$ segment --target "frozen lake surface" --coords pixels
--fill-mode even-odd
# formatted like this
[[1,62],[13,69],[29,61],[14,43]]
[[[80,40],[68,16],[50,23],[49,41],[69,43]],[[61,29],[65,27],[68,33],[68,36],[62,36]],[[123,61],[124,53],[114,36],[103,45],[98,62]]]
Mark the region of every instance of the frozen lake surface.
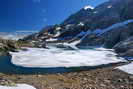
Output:
[[85,50],[81,49],[71,50],[66,50],[59,48],[54,47],[50,47],[50,49],[36,48],[27,48],[27,51],[12,52],[11,54],[12,56],[11,62],[15,65],[24,67],[37,68],[47,68],[64,67],[68,68],[70,67],[74,67],[91,66],[97,66],[105,64],[116,63],[125,61],[121,58],[116,57],[116,53],[113,52],[113,51],[102,48],[98,48]]
[[122,58],[116,57],[116,53],[113,52],[113,50],[110,50],[102,48],[81,49],[78,49],[74,50],[58,48],[54,47],[50,47],[50,49],[34,48],[27,48],[27,51],[22,51],[22,50],[18,52],[13,52],[11,53],[12,57],[10,56],[1,56],[0,59],[0,71],[1,73],[14,74],[40,74],[53,73],[57,73],[70,72],[87,70],[96,68],[101,67],[111,66],[112,64],[121,62],[125,62],[126,61]]

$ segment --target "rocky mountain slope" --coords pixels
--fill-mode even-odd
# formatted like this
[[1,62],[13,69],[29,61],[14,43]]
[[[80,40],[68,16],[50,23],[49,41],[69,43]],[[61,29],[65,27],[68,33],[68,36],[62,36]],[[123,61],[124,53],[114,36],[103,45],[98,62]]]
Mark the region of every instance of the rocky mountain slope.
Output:
[[6,40],[0,39],[0,55],[3,55],[8,53],[8,51],[16,51],[17,47],[18,48],[14,43],[14,41],[8,40]]
[[[132,50],[130,49],[133,49],[132,43],[133,29],[133,11],[132,13],[133,7],[133,0],[110,0],[94,8],[90,6],[87,6],[83,8],[74,14],[73,14],[60,24],[58,25],[49,26],[42,29],[42,31],[38,33],[30,35],[30,36],[24,38],[23,40],[30,41],[34,41],[40,45],[45,45],[47,39],[55,39],[54,42],[71,42],[76,40],[80,40],[80,42],[76,46],[82,48],[80,47],[97,46],[103,46],[107,48],[114,48],[116,51],[117,52],[124,55],[125,56],[132,54]],[[124,48],[123,46],[124,44]]]
[[20,40],[16,41],[17,40],[12,40],[4,39],[0,38],[0,56],[3,55],[8,54],[10,52],[17,52],[19,50],[24,48],[21,47],[31,47],[35,46],[31,44]]

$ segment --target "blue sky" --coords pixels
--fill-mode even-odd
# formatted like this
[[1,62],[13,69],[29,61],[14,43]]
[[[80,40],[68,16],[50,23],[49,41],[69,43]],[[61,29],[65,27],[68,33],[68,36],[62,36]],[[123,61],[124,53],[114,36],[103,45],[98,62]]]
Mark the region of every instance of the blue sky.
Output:
[[74,13],[79,10],[83,7],[87,5],[97,6],[97,5],[106,1],[108,0],[0,0],[0,32],[10,32],[14,31],[33,30],[39,30],[47,25],[56,24],[60,23],[70,15],[73,13]]

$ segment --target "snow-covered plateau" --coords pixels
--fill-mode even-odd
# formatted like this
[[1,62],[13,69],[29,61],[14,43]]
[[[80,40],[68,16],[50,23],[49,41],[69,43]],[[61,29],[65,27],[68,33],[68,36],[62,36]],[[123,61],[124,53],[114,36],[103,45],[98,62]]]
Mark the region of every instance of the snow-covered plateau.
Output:
[[25,84],[18,84],[15,86],[11,86],[13,87],[7,86],[0,86],[0,89],[37,89],[32,86]]
[[102,48],[89,49],[81,50],[83,49],[70,50],[66,50],[54,47],[50,47],[50,49],[36,48],[26,48],[28,49],[27,51],[11,52],[10,53],[12,56],[11,62],[16,65],[18,66],[29,67],[49,68],[56,67],[72,67],[89,66],[97,66],[105,64],[116,63],[121,62],[125,62],[123,58],[119,58],[115,56],[117,55],[111,50],[109,50]]

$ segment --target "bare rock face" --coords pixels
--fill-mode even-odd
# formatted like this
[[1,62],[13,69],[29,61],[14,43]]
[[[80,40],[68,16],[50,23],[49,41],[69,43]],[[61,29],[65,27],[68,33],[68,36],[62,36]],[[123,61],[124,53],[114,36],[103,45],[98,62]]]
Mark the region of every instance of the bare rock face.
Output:
[[93,34],[91,35],[86,36],[86,38],[84,38],[78,45],[77,43],[77,47],[82,48],[83,46],[83,49],[86,45],[86,47],[89,46],[101,46],[104,42],[104,38],[102,37],[97,37],[97,36]]
[[110,31],[108,31],[101,35],[95,34],[86,36],[81,42],[81,43],[78,44],[78,46],[100,46],[100,45],[105,47],[108,48],[112,48],[113,47],[118,43],[127,39],[133,35],[133,23],[129,23],[129,24],[121,26],[121,27],[112,28]]
[[133,49],[129,49],[131,50],[127,50],[125,53],[121,53],[118,55],[122,56],[127,57],[133,57]]
[[118,43],[127,39],[131,36],[133,35],[133,23],[117,28],[113,29],[113,30],[106,33],[104,37],[105,40],[104,45],[106,48],[111,48],[117,44]]
[[15,44],[15,41],[10,40],[0,39],[0,55],[2,55],[6,54],[10,51],[14,52],[19,48],[18,45]]
[[95,9],[90,9],[86,10],[82,9],[76,13],[72,15],[63,22],[62,24],[66,25],[71,24],[77,24],[81,22],[87,25],[92,29],[96,29],[98,28],[100,29],[105,28],[109,26],[118,22],[120,22],[128,19],[132,19],[133,18],[133,14],[132,10],[133,8],[132,4],[133,6],[133,1],[131,0],[109,0],[109,1],[102,4],[94,8]]
[[123,41],[120,42],[113,47],[116,51],[118,53],[124,53],[128,51],[129,50],[133,49],[133,35],[131,38],[130,36],[127,40]]
[[93,12],[93,9],[86,9],[82,8],[82,9],[68,17],[62,24],[64,25],[73,24],[79,24],[81,22],[85,22],[91,20],[88,18],[92,17],[91,13]]

